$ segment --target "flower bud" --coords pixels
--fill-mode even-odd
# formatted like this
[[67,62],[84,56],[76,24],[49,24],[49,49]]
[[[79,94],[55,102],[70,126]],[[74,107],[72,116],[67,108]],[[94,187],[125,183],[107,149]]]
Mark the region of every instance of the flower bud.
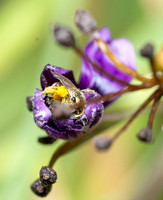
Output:
[[140,52],[141,56],[151,59],[153,58],[154,54],[154,48],[152,44],[148,43],[140,50]]
[[33,111],[33,97],[31,96],[27,96],[26,99],[26,104],[29,111]]
[[104,137],[100,137],[98,138],[97,138],[95,142],[95,146],[97,150],[101,151],[109,149],[110,145],[111,147],[112,141],[110,138]]
[[52,144],[58,139],[50,137],[46,136],[48,137],[42,137],[38,138],[38,142],[42,144]]
[[57,175],[55,171],[51,168],[46,166],[43,166],[40,171],[40,179],[42,183],[46,185],[50,184],[54,184],[55,183],[57,179]]
[[95,20],[89,12],[82,10],[77,10],[75,16],[75,23],[80,30],[85,34],[91,34],[96,31],[97,27],[97,24]]
[[55,25],[54,30],[54,35],[56,40],[59,44],[64,46],[67,47],[74,47],[75,45],[75,39],[73,33],[72,34],[71,30],[64,26],[60,25]]
[[41,197],[43,197],[47,196],[50,191],[51,191],[52,185],[47,185],[41,184],[43,183],[39,180],[41,179],[37,179],[31,186],[31,190],[34,191],[32,192]]
[[143,129],[139,132],[137,136],[139,139],[140,140],[144,142],[151,142],[152,140],[153,132],[152,134],[152,129],[151,129],[147,127],[148,128]]

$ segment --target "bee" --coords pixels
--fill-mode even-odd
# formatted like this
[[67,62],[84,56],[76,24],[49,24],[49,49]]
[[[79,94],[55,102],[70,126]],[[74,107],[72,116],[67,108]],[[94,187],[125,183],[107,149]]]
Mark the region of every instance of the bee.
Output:
[[[54,89],[60,86],[64,86],[68,93],[62,100],[61,103],[66,103],[71,110],[72,110],[72,114],[71,119],[77,119],[81,117],[83,115],[85,106],[85,98],[82,91],[79,90],[69,79],[64,76],[53,71],[51,71],[51,72],[55,78],[59,80],[59,82],[54,83],[52,86]],[[49,96],[52,95],[47,93],[46,95],[48,96],[49,94]]]

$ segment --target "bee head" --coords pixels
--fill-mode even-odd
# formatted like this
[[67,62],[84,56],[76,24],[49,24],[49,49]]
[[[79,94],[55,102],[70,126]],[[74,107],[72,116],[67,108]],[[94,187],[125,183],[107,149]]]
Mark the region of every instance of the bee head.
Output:
[[85,98],[83,94],[83,93],[78,90],[74,89],[76,90],[73,90],[71,91],[70,102],[69,106],[75,109],[79,109],[84,108],[85,104]]

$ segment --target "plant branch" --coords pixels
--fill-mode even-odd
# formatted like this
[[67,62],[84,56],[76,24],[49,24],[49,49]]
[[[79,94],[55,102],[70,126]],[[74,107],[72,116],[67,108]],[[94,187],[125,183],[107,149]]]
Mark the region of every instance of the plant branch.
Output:
[[146,101],[142,104],[130,118],[120,130],[114,135],[113,140],[115,141],[121,134],[121,133],[125,131],[129,126],[136,118],[145,108],[152,100],[160,95],[160,90],[156,90]]

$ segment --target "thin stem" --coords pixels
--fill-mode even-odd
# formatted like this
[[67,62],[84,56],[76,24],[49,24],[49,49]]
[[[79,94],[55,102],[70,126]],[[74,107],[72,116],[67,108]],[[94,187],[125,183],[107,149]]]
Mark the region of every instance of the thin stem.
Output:
[[96,98],[94,99],[92,99],[86,102],[88,103],[86,103],[87,105],[90,104],[95,103],[100,101],[104,101],[113,99],[115,97],[125,94],[129,92],[134,91],[134,89],[128,88],[126,88],[126,89],[118,91],[114,93],[110,93]]
[[154,60],[152,59],[150,59],[150,66],[154,76],[158,84],[159,82],[160,84],[160,81],[158,77],[157,78],[156,70],[154,64]]
[[[79,137],[75,140],[66,142],[57,149],[52,156],[51,160],[50,161],[48,166],[51,167],[55,164],[58,159],[59,158],[72,150],[76,147],[89,139],[94,136],[96,132],[99,133],[107,128],[108,128],[108,122],[106,127],[105,124],[101,124],[102,129],[98,127],[97,129],[92,131],[89,133],[78,136]],[[157,90],[139,107],[139,108],[131,117],[128,121],[120,130],[113,138],[112,141],[113,141],[126,129],[142,110],[155,98],[159,96],[160,96],[160,92],[161,91]]]
[[120,136],[122,132],[124,132],[129,126],[136,118],[145,108],[155,97],[156,99],[156,95],[158,97],[159,94],[160,96],[160,92],[161,91],[157,90],[142,104],[130,118],[120,130],[114,135],[113,140],[115,140],[119,137],[117,136]]
[[158,95],[156,99],[155,97],[154,103],[153,103],[149,118],[148,123],[148,127],[152,129],[153,124],[155,116],[156,113],[160,102],[161,97],[161,93],[159,96]]
[[89,140],[96,135],[99,134],[107,129],[116,123],[116,121],[112,121],[109,123],[106,121],[101,120],[101,121],[97,127],[95,129],[91,130],[88,132],[87,133],[78,135],[78,138],[76,140],[70,141],[65,142],[65,143],[58,147],[58,148],[53,154],[50,161],[48,166],[51,167],[55,164],[58,159],[59,158],[72,150],[78,146],[83,144],[84,143]]
[[112,93],[106,94],[100,97],[93,99],[92,99],[88,101],[87,100],[87,104],[89,104],[101,101],[106,101],[114,98],[115,97],[119,96],[123,94],[125,94],[129,92],[136,91],[143,89],[147,89],[151,87],[152,87],[154,86],[147,87],[143,85],[139,85],[139,87],[127,87],[126,89],[118,91],[114,93]]
[[[99,66],[94,62],[85,54],[84,53],[80,48],[76,46],[77,47],[74,47],[75,52],[80,56],[81,56],[93,66],[91,67],[93,67],[98,70],[98,71],[102,73],[112,80],[113,80],[121,84],[132,87],[137,88],[139,88],[139,85],[134,85],[129,83],[114,76],[105,71],[104,69]],[[151,83],[150,85],[149,83],[148,85],[145,86],[147,87],[151,87]],[[154,86],[154,84],[152,84],[152,86]]]
[[57,149],[52,156],[51,160],[50,161],[48,166],[51,167],[53,167],[54,163],[56,162],[59,157],[60,157],[74,148],[79,144],[85,135],[81,135],[83,136],[77,137],[79,138],[74,141],[70,141],[66,142]]
[[138,80],[142,81],[144,83],[150,84],[154,84],[156,81],[153,79],[151,79],[144,77],[135,71],[130,68],[126,66],[117,59],[117,58],[111,51],[108,47],[108,44],[104,42],[104,41],[97,37],[95,37],[95,39],[98,44],[98,45],[102,52],[104,52],[110,59],[115,65],[118,68],[122,71],[129,75],[132,75],[130,76],[134,77]]

